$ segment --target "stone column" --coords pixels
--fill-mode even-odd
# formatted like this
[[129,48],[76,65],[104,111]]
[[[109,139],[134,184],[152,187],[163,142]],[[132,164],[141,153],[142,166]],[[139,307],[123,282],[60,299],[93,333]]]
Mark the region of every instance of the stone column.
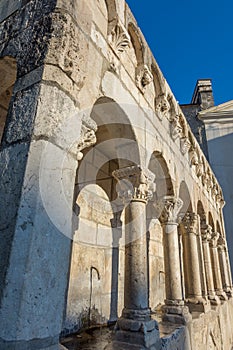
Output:
[[163,307],[164,315],[164,320],[184,324],[188,322],[191,318],[191,315],[189,314],[188,307],[184,306],[184,302],[182,290],[180,256],[178,234],[177,225],[178,227],[177,216],[181,208],[183,203],[180,199],[173,196],[166,196],[160,201],[159,206],[161,215],[159,216],[162,223],[164,235],[164,249],[165,271],[165,281],[166,295],[165,306]]
[[130,166],[113,172],[113,176],[118,180],[119,195],[124,201],[126,206],[125,211],[126,224],[125,231],[125,274],[124,297],[124,307],[121,318],[117,321],[117,329],[114,342],[111,346],[115,349],[157,349],[160,343],[158,327],[156,321],[152,320],[150,315],[148,285],[148,267],[147,248],[146,225],[146,205],[148,200],[153,194],[152,188],[154,176],[149,170],[143,169],[139,166]]
[[201,283],[200,268],[198,248],[198,241],[197,239],[199,235],[198,224],[198,215],[194,213],[186,213],[180,225],[182,233],[184,245],[184,265],[186,268],[186,273],[185,275],[186,279],[185,283],[186,297],[190,311],[198,311],[202,312],[205,311],[205,306],[207,303],[202,296],[202,288]]
[[110,324],[115,323],[118,317],[118,284],[119,262],[119,241],[122,236],[122,222],[120,219],[122,212],[121,210],[114,212],[114,217],[111,221],[112,233],[113,238],[112,245],[112,271],[111,292],[111,296],[110,315],[108,323]]
[[202,239],[203,249],[203,255],[206,274],[207,290],[208,297],[211,303],[211,304],[216,305],[220,304],[220,301],[218,296],[216,295],[214,285],[213,275],[211,259],[210,251],[209,242],[212,236],[212,230],[211,226],[204,224],[201,228]]
[[227,262],[227,255],[226,242],[225,240],[221,235],[218,240],[218,252],[219,262],[221,274],[223,290],[224,290],[228,297],[230,297],[232,296],[232,292],[231,283],[229,277],[228,267]]
[[213,276],[215,291],[218,296],[219,296],[220,300],[227,300],[227,298],[226,294],[223,290],[223,287],[221,274],[219,261],[218,250],[218,245],[219,233],[217,232],[213,232],[212,235],[210,242],[210,248],[212,260],[213,272]]
[[200,217],[198,214],[198,234],[197,238],[198,246],[198,250],[200,266],[201,283],[202,289],[202,295],[203,297],[208,303],[210,306],[209,302],[207,288],[206,273],[205,268],[204,257],[203,248],[201,230]]

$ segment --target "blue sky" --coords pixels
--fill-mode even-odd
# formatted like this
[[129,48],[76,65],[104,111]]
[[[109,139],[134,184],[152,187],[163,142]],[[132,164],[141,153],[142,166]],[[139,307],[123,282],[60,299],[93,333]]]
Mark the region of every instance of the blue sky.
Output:
[[135,16],[140,27],[161,69],[173,92],[180,104],[190,102],[197,78],[212,78],[215,103],[216,105],[233,99],[233,0],[227,0],[218,1],[214,0],[197,0],[193,1],[175,0],[166,0],[162,1],[152,0],[126,0]]

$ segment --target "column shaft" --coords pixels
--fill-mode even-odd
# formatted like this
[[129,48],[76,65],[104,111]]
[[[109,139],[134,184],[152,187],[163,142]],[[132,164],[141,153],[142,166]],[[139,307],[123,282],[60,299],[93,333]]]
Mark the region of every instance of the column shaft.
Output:
[[165,257],[164,255],[165,263],[165,276],[166,298],[166,304],[173,304],[182,301],[183,297],[182,292],[181,273],[179,252],[179,248],[177,227],[177,223],[168,223],[163,225],[164,235],[164,247]]
[[146,204],[138,201],[132,201],[126,208],[126,235],[125,258],[125,288],[124,301],[126,309],[142,310],[144,309],[148,310],[148,280],[147,271],[148,267],[147,254],[146,227]]
[[178,231],[177,216],[181,208],[183,203],[180,199],[173,196],[166,196],[160,201],[160,205],[161,212],[160,219],[162,222],[164,237],[164,250],[165,272],[165,278],[166,296],[165,305],[163,308],[164,313],[163,320],[172,322],[185,324],[191,320],[191,316],[188,309],[184,304],[182,289],[181,267],[181,263],[179,245]]
[[211,259],[209,241],[211,238],[211,232],[212,230],[210,226],[205,225],[205,226],[202,230],[203,251],[205,269],[206,273],[207,290],[208,296],[212,304],[219,304],[220,301],[215,292],[213,276]]

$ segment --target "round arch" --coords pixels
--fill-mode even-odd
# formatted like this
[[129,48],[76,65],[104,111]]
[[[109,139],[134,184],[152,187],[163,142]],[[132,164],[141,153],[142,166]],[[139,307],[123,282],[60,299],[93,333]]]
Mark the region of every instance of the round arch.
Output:
[[210,211],[208,214],[208,224],[212,227],[212,231],[215,232],[215,226],[212,214],[211,213]]
[[206,224],[206,215],[203,204],[202,203],[200,200],[198,200],[197,205],[197,214],[199,215],[200,219],[200,224],[202,225]]
[[180,213],[183,217],[186,213],[187,212],[192,212],[193,210],[193,208],[190,193],[187,185],[185,181],[182,181],[180,185],[179,192],[179,197],[183,202],[182,208],[181,208]]
[[131,40],[135,53],[137,61],[137,64],[138,66],[143,64],[144,62],[144,53],[143,46],[139,31],[138,30],[135,25],[131,22],[128,25],[128,30]]

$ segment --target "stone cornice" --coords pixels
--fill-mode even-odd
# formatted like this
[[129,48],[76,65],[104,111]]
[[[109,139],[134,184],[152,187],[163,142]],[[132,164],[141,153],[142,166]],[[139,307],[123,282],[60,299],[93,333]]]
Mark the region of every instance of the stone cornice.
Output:
[[219,122],[223,120],[224,119],[233,119],[233,100],[224,103],[199,112],[198,114],[198,118],[201,120],[207,121],[213,119],[213,120],[217,119]]

